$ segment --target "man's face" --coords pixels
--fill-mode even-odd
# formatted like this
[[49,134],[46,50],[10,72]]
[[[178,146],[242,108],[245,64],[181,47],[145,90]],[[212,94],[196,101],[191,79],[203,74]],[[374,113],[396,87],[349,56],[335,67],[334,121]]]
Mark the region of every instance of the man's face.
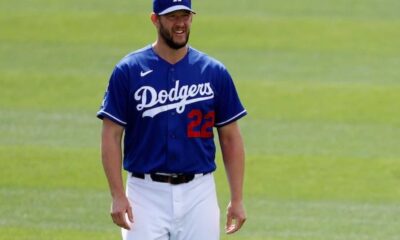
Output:
[[180,11],[175,11],[165,15],[159,16],[159,35],[168,46],[173,49],[179,49],[186,46],[189,39],[191,22],[192,22],[192,13],[188,11],[182,10],[178,10]]

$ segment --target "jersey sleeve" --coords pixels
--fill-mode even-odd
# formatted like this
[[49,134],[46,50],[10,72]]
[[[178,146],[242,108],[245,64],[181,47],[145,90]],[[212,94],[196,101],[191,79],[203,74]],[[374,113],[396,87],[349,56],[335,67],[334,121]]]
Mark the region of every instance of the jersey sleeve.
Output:
[[120,125],[125,127],[127,124],[127,110],[129,95],[128,80],[124,72],[117,66],[114,70],[110,78],[108,86],[106,91],[104,97],[102,104],[99,111],[97,113],[97,117],[101,119],[107,118]]
[[233,81],[230,75],[227,70],[223,68],[220,76],[217,83],[217,93],[216,95],[217,99],[215,108],[216,110],[215,117],[216,115],[215,124],[216,127],[221,127],[233,122],[248,114],[247,113],[240,100]]

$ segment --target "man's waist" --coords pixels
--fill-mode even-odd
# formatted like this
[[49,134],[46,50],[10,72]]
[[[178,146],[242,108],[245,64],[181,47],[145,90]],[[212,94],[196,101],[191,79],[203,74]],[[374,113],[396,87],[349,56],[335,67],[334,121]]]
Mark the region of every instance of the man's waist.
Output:
[[[147,165],[143,160],[139,159],[134,161],[130,161],[125,159],[124,162],[124,170],[130,173],[146,174],[159,173],[166,175],[187,175],[208,173],[216,171],[216,166],[215,162],[209,162],[199,163],[188,165],[189,164],[184,164],[179,165],[172,162],[172,164],[168,165],[163,161],[151,160],[146,161]],[[180,161],[181,163],[184,161]]]
[[156,182],[169,183],[173,185],[181,184],[183,183],[187,183],[195,179],[210,173],[211,172],[209,172],[205,173],[190,174],[182,173],[151,173],[147,174],[141,173],[131,173],[132,177],[149,180]]

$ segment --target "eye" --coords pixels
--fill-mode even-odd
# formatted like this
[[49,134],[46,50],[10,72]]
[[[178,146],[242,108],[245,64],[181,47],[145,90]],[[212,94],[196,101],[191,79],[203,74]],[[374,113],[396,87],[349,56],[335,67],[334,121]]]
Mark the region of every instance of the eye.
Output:
[[166,15],[165,14],[165,18],[169,20],[174,20],[175,18],[175,14],[171,13]]
[[182,17],[185,21],[189,19],[190,18],[190,14],[183,14]]
[[180,20],[187,21],[190,19],[191,14],[189,13],[183,12],[185,13],[171,13],[166,15],[166,18],[170,21],[176,21]]

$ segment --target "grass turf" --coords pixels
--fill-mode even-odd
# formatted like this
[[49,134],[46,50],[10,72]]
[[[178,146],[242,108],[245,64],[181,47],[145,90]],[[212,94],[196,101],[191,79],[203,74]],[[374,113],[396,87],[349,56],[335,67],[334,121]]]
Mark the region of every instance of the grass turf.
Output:
[[[400,49],[397,42],[400,36],[399,2],[393,0],[377,1],[293,1],[289,4],[272,1],[220,1],[194,1],[196,11],[190,44],[223,61],[232,73],[249,115],[240,122],[245,140],[247,153],[246,204],[249,218],[244,229],[236,235],[222,239],[268,240],[397,239],[399,226],[400,172],[400,116],[399,112],[400,88]],[[0,239],[118,239],[119,233],[108,217],[109,197],[99,158],[99,139],[100,123],[94,116],[99,105],[113,65],[124,55],[153,41],[155,32],[148,19],[151,1],[37,1],[0,1],[0,95]],[[216,176],[222,212],[229,194],[219,154]]]

